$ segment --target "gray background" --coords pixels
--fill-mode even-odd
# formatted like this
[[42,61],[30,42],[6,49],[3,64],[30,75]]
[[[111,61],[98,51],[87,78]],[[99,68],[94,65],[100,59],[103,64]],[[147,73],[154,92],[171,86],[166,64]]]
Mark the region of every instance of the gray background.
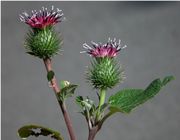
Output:
[[[78,53],[83,50],[82,45],[85,42],[90,43],[91,39],[97,42],[106,42],[109,37],[121,38],[123,44],[127,44],[128,47],[119,54],[118,59],[124,67],[127,78],[124,83],[120,85],[113,90],[107,92],[114,92],[121,88],[135,87],[140,88],[144,88],[155,78],[173,74],[177,78],[166,87],[162,89],[161,93],[152,100],[146,103],[128,115],[120,114],[116,114],[105,123],[102,129],[97,135],[96,140],[106,140],[110,139],[115,140],[180,140],[180,80],[179,68],[180,58],[180,2],[2,2],[2,84],[2,140],[18,140],[16,132],[20,126],[31,123],[35,123],[49,127],[62,132],[65,140],[69,139],[64,122],[53,92],[48,86],[46,79],[46,72],[43,64],[41,60],[27,55],[23,46],[23,40],[29,27],[19,21],[18,15],[25,10],[39,9],[43,6],[50,8],[52,4],[63,10],[67,19],[65,22],[56,25],[56,29],[62,33],[64,40],[63,50],[62,54],[53,58],[54,66],[54,70],[58,79],[71,81],[73,83],[80,85],[76,92],[77,95],[89,96],[96,101],[96,94],[86,82],[84,74],[87,69],[86,66],[90,64],[90,58],[85,54]],[[78,113],[79,109],[75,106],[73,98],[66,102],[68,107],[78,139],[83,140],[87,139],[88,130],[84,118]],[[46,139],[42,137],[38,139]]]

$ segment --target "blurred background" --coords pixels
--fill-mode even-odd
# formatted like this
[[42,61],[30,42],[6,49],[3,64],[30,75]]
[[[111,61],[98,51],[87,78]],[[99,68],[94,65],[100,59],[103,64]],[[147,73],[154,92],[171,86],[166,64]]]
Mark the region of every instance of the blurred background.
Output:
[[[61,54],[53,58],[53,67],[58,80],[67,80],[80,86],[76,91],[76,95],[88,96],[92,99],[97,101],[96,95],[85,79],[86,66],[90,65],[90,57],[85,54],[78,53],[83,50],[82,45],[84,43],[90,44],[91,41],[107,43],[108,37],[115,38],[120,38],[123,44],[129,46],[119,53],[118,59],[125,70],[127,79],[121,84],[114,89],[108,92],[108,96],[118,90],[125,88],[145,88],[150,82],[156,78],[162,78],[168,75],[174,75],[176,79],[161,90],[161,93],[154,98],[138,108],[128,115],[122,114],[116,114],[106,122],[97,136],[95,140],[161,140],[179,140],[180,136],[180,72],[180,2],[62,2],[2,2],[1,18],[2,40],[2,97],[2,140],[18,140],[17,131],[23,124],[36,123],[60,131],[64,137],[65,140],[69,139],[63,118],[53,92],[48,86],[46,78],[46,72],[42,60],[33,57],[25,53],[23,46],[25,36],[28,30],[28,26],[19,21],[19,14],[25,11],[28,12],[35,9],[39,9],[43,6],[49,8],[53,5],[63,10],[64,14],[67,19],[66,21],[56,25],[56,30],[62,34],[64,43]],[[68,110],[73,121],[74,128],[77,134],[78,140],[87,140],[88,131],[85,119],[78,113],[79,109],[74,102],[74,98],[70,98],[67,102]],[[38,137],[39,140],[49,139],[50,138]],[[34,140],[37,138],[29,138]]]

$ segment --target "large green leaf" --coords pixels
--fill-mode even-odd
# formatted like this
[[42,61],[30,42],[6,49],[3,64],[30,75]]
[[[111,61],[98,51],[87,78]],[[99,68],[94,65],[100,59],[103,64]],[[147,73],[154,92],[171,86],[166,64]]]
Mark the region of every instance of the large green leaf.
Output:
[[22,127],[18,130],[18,134],[21,139],[26,139],[31,136],[33,136],[37,137],[41,135],[42,136],[49,136],[54,139],[57,140],[63,140],[63,139],[59,132],[52,130],[48,128],[42,127],[44,126],[32,125],[27,125]]
[[166,85],[169,82],[174,79],[172,76],[168,76],[164,78],[162,82],[161,81],[160,79],[157,79],[151,82],[150,84],[145,90],[141,89],[128,89],[122,90],[118,92],[114,95],[110,96],[109,101],[110,106],[110,110],[113,112],[120,112],[127,113],[132,112],[130,111],[139,105],[142,104],[153,97],[161,90],[162,86]]

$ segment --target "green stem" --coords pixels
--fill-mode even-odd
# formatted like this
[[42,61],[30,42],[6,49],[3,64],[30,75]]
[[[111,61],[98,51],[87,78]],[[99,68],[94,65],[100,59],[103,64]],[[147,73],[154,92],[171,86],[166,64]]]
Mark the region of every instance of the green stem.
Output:
[[100,108],[104,103],[105,101],[106,91],[103,89],[100,90],[100,95],[99,108],[100,110]]
[[100,118],[101,112],[101,108],[104,103],[105,103],[106,91],[105,89],[100,89],[100,99],[98,109],[97,116],[97,120],[101,119]]

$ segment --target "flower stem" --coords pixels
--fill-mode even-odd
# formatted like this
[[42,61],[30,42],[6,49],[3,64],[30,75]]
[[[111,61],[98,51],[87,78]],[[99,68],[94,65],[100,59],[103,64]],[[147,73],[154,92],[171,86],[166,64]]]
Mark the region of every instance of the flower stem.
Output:
[[100,92],[100,97],[99,108],[100,110],[100,107],[104,104],[105,100],[106,92],[104,89],[101,89]]
[[[65,103],[58,100],[57,95],[58,94],[60,93],[60,89],[57,84],[57,82],[55,77],[55,75],[51,81],[50,81],[54,92],[58,101],[59,104],[62,112],[63,114],[64,119],[69,133],[70,137],[71,140],[76,140],[75,134],[72,126],[72,122],[71,121],[65,105]],[[44,62],[47,72],[52,71],[52,66],[51,59],[49,58],[45,59],[44,60],[43,58]]]
[[97,117],[98,122],[99,121],[101,113],[101,108],[105,101],[106,94],[106,90],[104,89],[100,89],[100,99],[98,108]]

